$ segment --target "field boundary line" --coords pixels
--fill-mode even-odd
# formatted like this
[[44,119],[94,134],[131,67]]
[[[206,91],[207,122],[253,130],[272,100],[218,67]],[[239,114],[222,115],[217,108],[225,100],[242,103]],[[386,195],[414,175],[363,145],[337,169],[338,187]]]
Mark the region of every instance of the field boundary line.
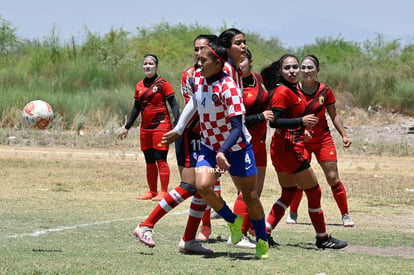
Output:
[[53,149],[49,150],[45,150],[21,149],[23,148],[17,149],[4,149],[0,148],[0,152],[9,153],[14,153],[15,155],[20,154],[25,154],[23,153],[30,154],[47,154],[64,155],[71,154],[76,155],[99,156],[104,156],[109,157],[113,156],[120,157],[124,156],[125,157],[142,157],[143,153],[142,152],[132,153],[127,153],[121,150],[117,151],[109,151],[99,152],[88,150],[80,150],[82,149],[75,150],[71,149],[63,150],[57,150]]
[[[94,226],[108,224],[125,221],[134,220],[139,220],[147,218],[147,216],[140,216],[136,217],[119,219],[114,220],[100,221],[89,223],[85,223],[66,226],[58,226],[54,228],[39,230],[30,233],[12,234],[5,237],[9,238],[32,237],[37,237],[51,233],[66,231]],[[173,213],[168,214],[170,215],[179,215],[188,214],[188,210],[183,210],[185,211],[180,211]]]

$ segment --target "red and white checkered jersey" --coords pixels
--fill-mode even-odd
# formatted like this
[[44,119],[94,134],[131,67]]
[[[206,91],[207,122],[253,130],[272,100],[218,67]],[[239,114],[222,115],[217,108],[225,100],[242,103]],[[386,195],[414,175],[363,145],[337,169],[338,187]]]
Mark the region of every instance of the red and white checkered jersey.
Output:
[[242,73],[240,69],[237,69],[231,65],[232,64],[226,61],[223,67],[223,72],[227,74],[229,76],[235,81],[237,86],[240,90],[242,93],[243,89]]
[[230,122],[230,118],[239,115],[243,115],[242,133],[233,146],[228,151],[238,151],[246,147],[249,143],[251,139],[250,134],[244,124],[245,107],[242,100],[241,93],[234,80],[224,73],[220,76],[218,80],[208,84],[205,78],[201,76],[199,72],[196,72],[194,80],[195,82],[195,92],[193,98],[194,102],[199,114],[201,130],[201,143],[212,150],[217,152],[231,132],[232,127]]
[[182,95],[183,95],[186,102],[188,102],[193,94],[194,86],[194,76],[196,69],[195,65],[194,65],[189,68],[182,74],[181,81],[181,89]]

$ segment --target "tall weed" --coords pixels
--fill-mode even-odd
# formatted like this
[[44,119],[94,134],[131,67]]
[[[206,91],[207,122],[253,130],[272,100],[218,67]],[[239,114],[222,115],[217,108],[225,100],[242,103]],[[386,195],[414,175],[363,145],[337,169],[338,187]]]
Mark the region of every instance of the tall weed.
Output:
[[[1,126],[13,125],[19,120],[8,113],[13,108],[20,109],[31,100],[44,99],[51,104],[66,129],[83,127],[106,126],[99,120],[108,121],[119,119],[119,125],[123,125],[125,118],[130,112],[133,100],[133,94],[136,83],[144,77],[141,66],[142,58],[147,53],[156,54],[159,58],[159,74],[170,82],[177,96],[180,106],[185,105],[179,92],[181,73],[194,63],[192,46],[194,37],[202,33],[218,34],[228,26],[213,30],[205,26],[161,23],[148,28],[137,27],[135,34],[122,29],[112,29],[102,36],[93,33],[86,29],[82,40],[73,38],[65,44],[60,40],[59,33],[53,28],[48,36],[41,40],[28,41],[18,39],[12,24],[0,19],[0,47],[5,50],[0,51],[0,100]],[[339,94],[352,94],[352,101],[359,107],[366,108],[372,105],[378,105],[404,112],[412,112],[414,105],[412,94],[414,71],[414,45],[401,46],[398,40],[387,41],[380,35],[374,40],[359,44],[347,41],[340,37],[317,38],[315,43],[296,49],[285,48],[277,37],[263,39],[260,34],[246,32],[246,38],[255,60],[253,70],[258,72],[265,66],[273,62],[286,52],[290,52],[302,57],[307,54],[316,54],[320,59],[322,65],[319,80],[328,84]],[[84,117],[85,123],[79,123],[79,117]],[[96,120],[97,112],[101,118]]]

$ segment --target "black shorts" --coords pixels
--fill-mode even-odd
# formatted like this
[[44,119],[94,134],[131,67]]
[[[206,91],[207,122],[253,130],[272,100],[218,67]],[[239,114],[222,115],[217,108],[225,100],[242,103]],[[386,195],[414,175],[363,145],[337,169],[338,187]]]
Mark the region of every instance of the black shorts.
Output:
[[195,167],[200,150],[200,135],[188,129],[186,129],[183,134],[183,135],[178,138],[175,142],[176,155],[177,161],[178,166],[182,166],[188,168]]

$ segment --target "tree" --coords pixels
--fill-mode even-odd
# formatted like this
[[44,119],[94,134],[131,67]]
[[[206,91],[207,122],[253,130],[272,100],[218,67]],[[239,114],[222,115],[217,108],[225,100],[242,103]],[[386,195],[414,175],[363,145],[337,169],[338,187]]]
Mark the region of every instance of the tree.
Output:
[[19,41],[16,34],[16,29],[12,27],[11,23],[4,19],[0,16],[0,54],[6,54],[13,50],[19,43]]

